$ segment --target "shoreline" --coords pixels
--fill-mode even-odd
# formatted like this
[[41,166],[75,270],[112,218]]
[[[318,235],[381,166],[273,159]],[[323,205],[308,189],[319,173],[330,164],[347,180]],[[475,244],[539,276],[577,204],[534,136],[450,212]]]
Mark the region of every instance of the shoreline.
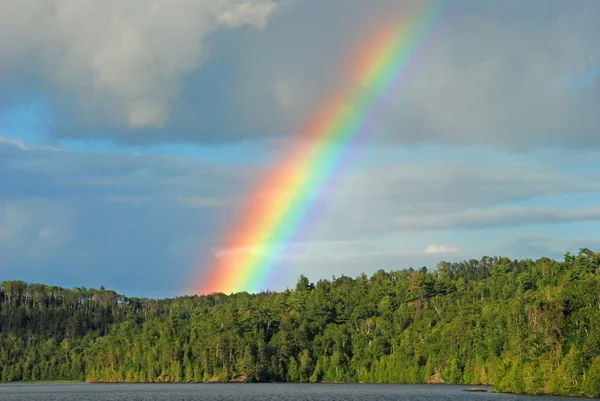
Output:
[[270,384],[275,385],[333,385],[378,386],[409,386],[454,387],[467,387],[460,391],[469,392],[476,392],[493,393],[509,395],[528,396],[535,396],[542,397],[546,396],[557,397],[566,397],[574,399],[594,399],[594,398],[578,395],[535,393],[519,393],[496,391],[493,385],[458,384],[436,383],[376,383],[354,382],[319,382],[315,383],[297,382],[252,382],[235,380],[229,381],[182,382],[154,381],[90,381],[86,380],[82,381],[56,380],[58,381],[28,381],[0,382],[0,386],[39,385],[79,385],[83,384],[96,385],[169,385],[177,386],[192,385],[266,385]]

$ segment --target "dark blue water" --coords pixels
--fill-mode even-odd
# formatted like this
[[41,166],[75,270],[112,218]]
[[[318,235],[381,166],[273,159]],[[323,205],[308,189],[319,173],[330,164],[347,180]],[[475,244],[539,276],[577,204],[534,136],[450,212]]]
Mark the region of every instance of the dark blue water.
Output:
[[31,384],[0,384],[0,400],[14,401],[18,400],[97,401],[151,401],[174,400],[178,401],[199,400],[226,401],[260,400],[273,401],[340,401],[369,400],[380,401],[395,400],[434,401],[451,400],[538,401],[542,399],[565,400],[570,398],[520,396],[481,392],[464,392],[470,386],[426,385],[400,385],[320,384],[98,384],[76,383],[35,383]]

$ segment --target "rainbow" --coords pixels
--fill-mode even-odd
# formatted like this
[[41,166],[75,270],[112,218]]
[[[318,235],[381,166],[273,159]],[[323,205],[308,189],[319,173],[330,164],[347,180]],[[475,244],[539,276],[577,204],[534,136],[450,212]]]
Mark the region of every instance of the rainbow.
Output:
[[280,164],[267,173],[251,196],[222,248],[222,252],[216,255],[216,262],[194,292],[204,294],[219,292],[229,293],[243,291],[258,292],[272,273],[288,243],[306,220],[312,205],[332,177],[343,158],[357,141],[359,136],[372,131],[377,103],[386,96],[395,92],[408,75],[409,67],[418,54],[424,40],[429,35],[441,15],[443,0],[427,1],[425,7],[402,21],[381,25],[353,60],[350,73],[353,81],[358,80],[359,85],[354,84],[342,90],[323,104],[315,115],[301,131],[299,147]]

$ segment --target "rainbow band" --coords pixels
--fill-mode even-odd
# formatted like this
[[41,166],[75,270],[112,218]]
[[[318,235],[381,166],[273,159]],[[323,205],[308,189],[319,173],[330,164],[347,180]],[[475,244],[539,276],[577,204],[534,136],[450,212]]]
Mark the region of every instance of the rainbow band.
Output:
[[215,265],[203,279],[197,292],[204,294],[219,292],[259,291],[271,274],[292,236],[299,230],[316,198],[334,173],[341,160],[361,132],[370,131],[370,119],[374,114],[378,100],[397,90],[405,75],[407,68],[424,39],[435,25],[442,12],[442,0],[432,0],[427,7],[408,22],[392,28],[386,26],[378,30],[374,40],[368,41],[366,47],[358,56],[358,68],[354,75],[363,86],[374,92],[376,96],[366,96],[363,90],[352,87],[325,104],[302,132],[302,146],[282,164],[273,169],[261,182],[243,211],[241,220],[231,233],[223,248],[227,250],[225,255],[218,256]]

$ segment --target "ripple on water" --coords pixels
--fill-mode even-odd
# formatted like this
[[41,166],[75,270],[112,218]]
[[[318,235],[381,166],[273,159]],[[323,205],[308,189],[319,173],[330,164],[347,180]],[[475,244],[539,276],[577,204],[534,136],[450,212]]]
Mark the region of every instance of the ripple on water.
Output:
[[[25,384],[0,384],[0,400],[15,401],[35,401],[39,400],[60,401],[160,401],[164,400],[183,401],[239,401],[254,400],[277,401],[360,401],[366,400],[381,401],[399,400],[416,401],[472,400],[485,401],[491,400],[498,401],[539,401],[540,397],[529,397],[481,392],[465,392],[470,386],[423,385],[311,384],[98,384],[76,383],[29,383]],[[567,400],[568,398],[553,397],[554,400]]]

